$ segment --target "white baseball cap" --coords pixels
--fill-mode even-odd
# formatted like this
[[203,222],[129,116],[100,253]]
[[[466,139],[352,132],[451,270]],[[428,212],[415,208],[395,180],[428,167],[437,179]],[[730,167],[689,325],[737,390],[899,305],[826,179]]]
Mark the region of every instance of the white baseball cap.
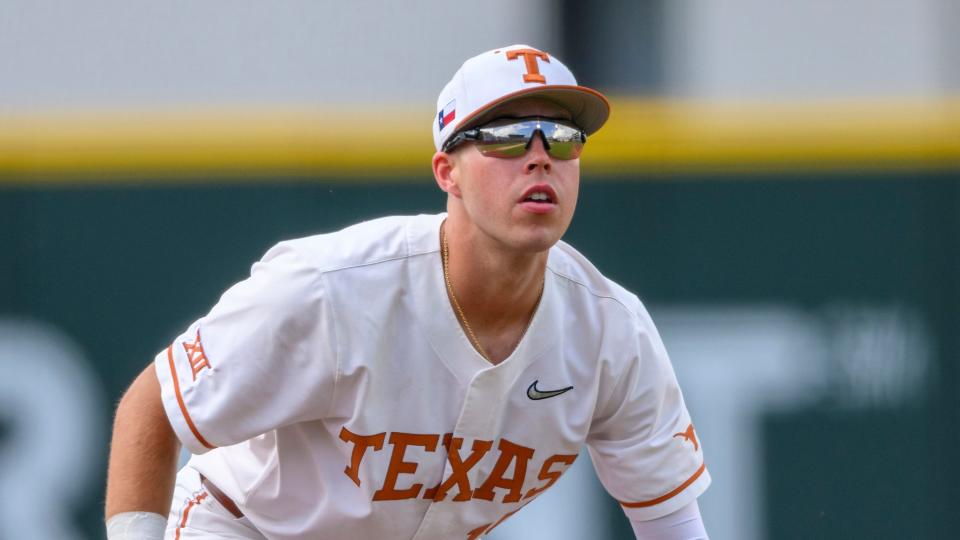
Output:
[[531,96],[542,97],[568,110],[574,123],[589,135],[597,131],[607,120],[610,108],[606,97],[598,91],[578,85],[571,71],[555,57],[526,45],[520,44],[491,50],[466,60],[439,94],[437,105],[437,114],[433,119],[433,137],[437,151],[457,131],[483,123],[496,107],[519,98]]

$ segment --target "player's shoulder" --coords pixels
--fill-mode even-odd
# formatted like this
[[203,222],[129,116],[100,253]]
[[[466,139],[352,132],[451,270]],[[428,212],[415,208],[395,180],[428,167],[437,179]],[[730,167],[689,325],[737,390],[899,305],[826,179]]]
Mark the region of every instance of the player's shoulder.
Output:
[[361,222],[336,231],[283,241],[272,248],[265,256],[265,260],[277,253],[293,253],[307,265],[320,272],[330,272],[352,268],[358,268],[438,251],[437,231],[444,216],[439,215],[389,216]]
[[567,291],[580,297],[589,304],[620,315],[627,314],[629,319],[642,324],[650,321],[650,317],[638,296],[604,275],[582,254],[566,242],[560,241],[550,251],[548,261],[548,269]]

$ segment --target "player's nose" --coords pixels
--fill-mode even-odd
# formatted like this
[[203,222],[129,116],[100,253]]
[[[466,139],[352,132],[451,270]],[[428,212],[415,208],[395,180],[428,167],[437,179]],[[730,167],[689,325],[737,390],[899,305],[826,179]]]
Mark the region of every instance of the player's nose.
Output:
[[552,168],[551,156],[548,153],[541,133],[537,131],[534,135],[526,154],[524,155],[526,172],[531,173],[541,169],[545,172],[549,172]]

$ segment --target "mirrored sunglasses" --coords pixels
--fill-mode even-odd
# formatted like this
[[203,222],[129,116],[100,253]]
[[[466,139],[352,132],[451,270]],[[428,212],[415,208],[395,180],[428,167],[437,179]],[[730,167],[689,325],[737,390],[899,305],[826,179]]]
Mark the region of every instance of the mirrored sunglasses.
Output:
[[548,154],[556,159],[569,160],[578,158],[586,141],[586,134],[579,128],[571,124],[556,120],[539,118],[523,118],[519,119],[501,119],[479,127],[459,132],[449,139],[441,149],[445,152],[449,152],[466,141],[474,142],[479,151],[486,156],[504,158],[514,158],[522,156],[527,152],[536,133],[540,133]]

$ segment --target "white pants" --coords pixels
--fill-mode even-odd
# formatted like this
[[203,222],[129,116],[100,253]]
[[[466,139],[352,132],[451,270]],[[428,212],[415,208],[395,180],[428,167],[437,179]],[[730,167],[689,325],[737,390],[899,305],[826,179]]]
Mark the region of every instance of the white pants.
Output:
[[228,539],[266,540],[245,517],[237,518],[224,507],[202,486],[199,473],[188,466],[182,468],[178,474],[171,509],[165,533],[165,540]]

